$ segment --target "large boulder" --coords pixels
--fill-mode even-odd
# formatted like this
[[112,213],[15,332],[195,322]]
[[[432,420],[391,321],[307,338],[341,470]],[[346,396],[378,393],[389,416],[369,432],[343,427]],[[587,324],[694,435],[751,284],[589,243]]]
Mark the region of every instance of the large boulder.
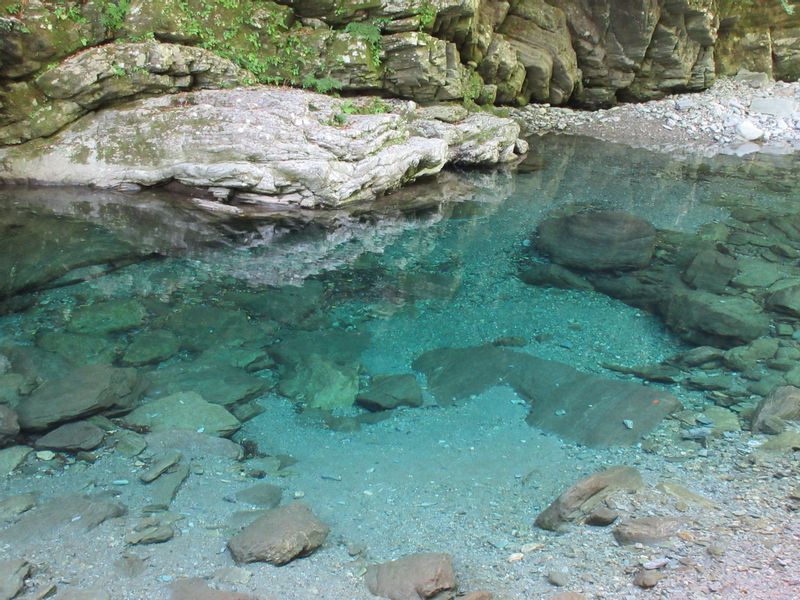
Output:
[[142,392],[142,387],[135,369],[116,368],[105,365],[88,365],[75,369],[64,377],[46,382],[20,403],[17,409],[20,427],[24,430],[37,431],[47,429],[53,425],[102,412],[119,413],[129,411]]
[[[465,164],[474,159],[486,165],[488,155],[502,161],[512,160],[519,127],[508,119],[485,114],[465,126],[479,125],[485,136],[465,135],[452,137],[453,144],[473,145],[480,142],[491,147],[486,151],[451,148],[448,139],[412,135],[407,124],[413,113],[350,114],[360,112],[353,100],[343,100],[303,91],[280,88],[210,90],[146,99],[88,115],[51,138],[0,148],[0,181],[115,187],[130,184],[149,186],[174,181],[193,187],[229,188],[241,200],[285,203],[306,207],[335,207],[354,202],[370,200],[413,179],[440,171],[452,155]],[[362,100],[359,105],[367,108],[372,100]]]
[[778,433],[784,421],[800,421],[800,389],[793,386],[780,386],[761,401],[752,416],[751,426],[752,432],[761,432]]
[[241,427],[240,422],[224,408],[219,405],[206,402],[198,393],[189,391],[176,393],[166,397],[143,404],[125,417],[125,421],[130,425],[156,432],[186,429],[223,437],[231,435]]
[[539,224],[536,241],[538,249],[550,256],[554,262],[570,267],[592,271],[631,269],[646,267],[652,257],[655,243],[655,228],[647,222],[625,212],[604,210],[587,212],[562,217],[546,219]]

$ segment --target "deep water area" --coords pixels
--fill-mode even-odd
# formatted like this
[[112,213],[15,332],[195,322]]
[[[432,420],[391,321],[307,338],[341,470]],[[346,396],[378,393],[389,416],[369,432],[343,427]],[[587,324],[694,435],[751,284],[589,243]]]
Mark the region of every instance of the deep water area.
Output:
[[[731,576],[720,557],[710,559],[704,548],[723,538],[732,558],[753,554],[759,533],[731,523],[750,479],[735,474],[736,465],[777,431],[748,431],[756,406],[778,386],[799,383],[800,298],[787,293],[800,279],[800,229],[787,228],[799,213],[800,165],[794,156],[721,157],[694,162],[587,139],[550,136],[531,140],[531,154],[514,170],[450,172],[413,185],[370,209],[332,211],[314,221],[285,209],[260,218],[204,212],[185,197],[162,189],[133,194],[77,189],[0,189],[0,400],[21,416],[17,446],[34,445],[42,435],[68,422],[83,420],[102,430],[101,441],[90,447],[36,446],[0,483],[0,499],[36,491],[40,505],[66,494],[100,493],[124,503],[129,512],[87,532],[52,538],[57,525],[7,532],[25,522],[23,511],[0,537],[4,557],[48,563],[33,576],[37,586],[58,579],[60,588],[103,588],[114,598],[167,598],[169,585],[181,577],[206,577],[217,587],[279,598],[369,598],[361,578],[365,566],[421,550],[452,553],[462,590],[491,589],[500,598],[548,597],[556,589],[546,576],[554,570],[566,572],[567,587],[594,597],[638,597],[647,593],[630,584],[632,566],[663,559],[665,597],[733,598],[750,584],[746,571]],[[615,463],[639,467],[650,490],[617,500],[611,508],[624,515],[684,515],[696,530],[665,548],[618,548],[604,528],[559,536],[534,528],[536,515],[578,479]],[[321,550],[284,568],[254,564],[235,568],[224,547],[229,536],[260,514],[235,494],[261,480],[281,487],[284,501],[303,500],[333,531]],[[653,258],[643,268],[594,271],[559,262],[538,245],[537,229],[543,221],[599,211],[647,222],[653,227]],[[138,479],[174,437],[189,470],[160,505]],[[665,480],[677,481],[725,509],[675,508],[675,498],[653,487]],[[125,536],[144,515],[158,515],[173,534],[159,544],[138,543]],[[768,504],[777,492],[765,486],[758,517],[797,536],[797,513]],[[242,458],[211,449],[211,437],[231,438],[245,450]],[[776,568],[769,552],[762,559],[782,578],[797,557]],[[119,573],[124,557],[142,560],[141,570]],[[687,571],[684,559],[703,565],[699,575]],[[721,595],[705,585],[720,580]],[[61,544],[61,556],[44,558]]]

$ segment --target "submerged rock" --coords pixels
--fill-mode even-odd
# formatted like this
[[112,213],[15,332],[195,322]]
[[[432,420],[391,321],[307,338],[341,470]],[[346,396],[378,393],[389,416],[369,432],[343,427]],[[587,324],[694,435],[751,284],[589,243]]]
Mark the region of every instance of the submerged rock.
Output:
[[634,269],[645,267],[651,259],[655,244],[655,228],[648,222],[621,211],[592,211],[569,216],[547,219],[540,223],[537,232],[537,247],[550,256],[556,262],[565,266],[591,271]]
[[365,578],[368,589],[372,594],[393,600],[421,600],[440,597],[456,591],[455,573],[450,555],[442,553],[420,553],[368,567]]
[[75,310],[67,325],[68,330],[76,333],[91,334],[102,334],[129,330],[141,326],[147,314],[145,309],[139,301],[134,299],[115,299],[82,306]]
[[779,433],[776,429],[775,421],[777,420],[779,424],[785,421],[800,421],[800,388],[792,386],[783,386],[776,389],[760,402],[752,417],[751,428],[754,433],[758,432]]
[[201,578],[190,578],[188,579],[180,579],[170,585],[171,593],[170,600],[259,600],[258,597],[244,593],[223,591],[212,588]]
[[372,378],[369,387],[358,395],[357,404],[372,411],[389,410],[402,406],[419,407],[422,403],[422,391],[415,377],[409,374],[399,374],[395,375],[378,375]]
[[90,423],[83,421],[63,425],[36,440],[35,447],[56,450],[78,451],[82,450],[86,451],[94,449],[102,443],[105,436],[104,430]]
[[627,520],[614,528],[613,533],[616,540],[622,545],[627,545],[639,543],[646,544],[657,544],[665,541],[677,534],[683,520],[669,517],[644,517]]
[[138,366],[165,361],[178,352],[179,348],[179,342],[176,336],[168,331],[160,330],[142,332],[136,336],[126,350],[122,358],[122,363],[131,366]]
[[46,382],[20,403],[17,410],[22,430],[39,431],[61,422],[72,420],[104,411],[123,412],[129,410],[141,394],[140,382],[136,370],[116,368],[105,365],[87,365],[76,369],[64,377]]
[[20,429],[16,413],[8,406],[0,404],[0,448],[13,442]]
[[607,497],[614,492],[621,490],[632,492],[639,490],[644,486],[640,473],[634,467],[617,466],[594,474],[579,481],[563,493],[541,513],[536,517],[535,524],[540,528],[553,531],[557,530],[566,523],[584,521],[593,515]]
[[231,436],[242,424],[222,406],[205,401],[202,396],[194,392],[179,392],[166,397],[143,404],[125,417],[126,423],[133,426],[147,429],[154,432],[188,429],[222,437]]
[[488,345],[469,348],[441,348],[424,353],[413,362],[413,367],[426,375],[429,389],[441,405],[448,405],[457,400],[465,400],[495,385],[508,385],[532,404],[527,421],[530,424],[593,447],[635,444],[665,417],[681,407],[680,402],[671,394],[632,382],[608,379],[580,372],[565,364],[538,358],[523,352]]
[[235,560],[240,563],[265,562],[280,566],[300,557],[313,553],[325,540],[329,532],[329,527],[317,519],[306,505],[296,502],[281,507],[271,509],[228,541],[228,547]]
[[12,473],[26,458],[32,451],[31,447],[19,445],[17,446],[13,446],[0,450],[0,477],[5,477]]
[[32,566],[29,562],[20,559],[0,561],[0,599],[5,600],[10,600],[16,597],[20,592],[24,586],[24,582],[32,572]]

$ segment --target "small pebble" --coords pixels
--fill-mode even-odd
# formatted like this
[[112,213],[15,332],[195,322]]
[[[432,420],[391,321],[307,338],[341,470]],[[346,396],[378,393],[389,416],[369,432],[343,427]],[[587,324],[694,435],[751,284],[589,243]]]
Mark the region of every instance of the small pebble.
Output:
[[569,580],[567,573],[562,570],[556,570],[548,572],[547,579],[549,583],[553,585],[558,587],[562,587],[568,584]]
[[632,430],[634,426],[634,425],[633,421],[629,419],[622,420],[624,425],[627,429]]

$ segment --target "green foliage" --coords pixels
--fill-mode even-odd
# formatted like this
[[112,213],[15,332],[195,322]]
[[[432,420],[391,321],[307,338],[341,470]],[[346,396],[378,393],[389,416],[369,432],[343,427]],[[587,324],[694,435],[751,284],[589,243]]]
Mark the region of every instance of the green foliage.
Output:
[[381,63],[381,54],[382,50],[381,43],[382,38],[381,33],[381,28],[382,20],[374,20],[369,22],[352,22],[347,24],[344,31],[352,36],[363,40],[367,44],[369,51],[371,65],[376,69],[380,67]]
[[102,22],[108,31],[118,31],[123,25],[131,4],[131,0],[103,0],[100,2],[102,14]]
[[111,68],[113,76],[118,78],[122,77],[126,75],[126,71],[124,67],[118,64],[113,64]]
[[430,29],[434,25],[437,15],[436,8],[432,3],[425,1],[421,6],[419,10],[418,15],[420,26],[420,30]]
[[13,16],[19,16],[22,12],[22,5],[21,1],[17,1],[16,3],[10,4],[5,7],[5,11],[8,15]]
[[326,76],[327,77],[318,78],[312,73],[307,74],[302,81],[302,87],[306,89],[310,89],[320,93],[326,94],[341,90],[343,86],[342,82],[334,78]]

